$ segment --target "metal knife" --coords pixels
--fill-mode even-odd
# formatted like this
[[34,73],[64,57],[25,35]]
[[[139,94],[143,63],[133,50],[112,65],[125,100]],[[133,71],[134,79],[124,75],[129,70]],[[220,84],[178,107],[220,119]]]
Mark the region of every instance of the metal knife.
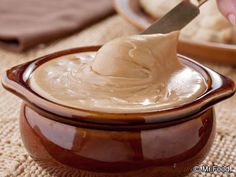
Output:
[[163,34],[168,33],[174,31],[180,30],[193,20],[196,17],[200,14],[200,10],[199,7],[204,4],[207,0],[197,0],[197,3],[194,3],[189,0],[184,0],[164,16],[160,19],[155,22],[143,32],[140,34],[150,34],[161,33]]

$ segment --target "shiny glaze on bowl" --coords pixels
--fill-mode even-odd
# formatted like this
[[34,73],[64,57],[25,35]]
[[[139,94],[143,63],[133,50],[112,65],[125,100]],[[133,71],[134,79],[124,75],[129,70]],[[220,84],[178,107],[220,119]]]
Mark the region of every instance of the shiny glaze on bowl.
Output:
[[193,166],[201,162],[208,153],[213,141],[215,133],[215,116],[212,108],[188,121],[163,128],[146,130],[140,130],[130,131],[128,130],[116,131],[92,129],[75,126],[62,123],[49,119],[42,110],[36,111],[24,103],[21,110],[20,123],[20,128],[23,141],[26,148],[32,157],[40,161],[59,163],[70,166],[74,168],[79,169],[85,174],[91,172],[95,176],[96,173],[103,173],[99,176],[107,175],[112,176],[118,175],[123,176],[156,176],[182,176],[190,172]]
[[182,56],[178,56],[184,64],[193,67],[203,75],[207,82],[209,89],[197,99],[176,108],[171,108],[167,110],[154,112],[130,114],[114,114],[76,109],[57,104],[39,96],[30,89],[27,81],[31,74],[37,67],[43,63],[60,56],[74,53],[92,51],[98,50],[100,46],[88,47],[71,49],[54,53],[15,67],[7,71],[3,79],[3,85],[6,89],[20,97],[24,100],[21,110],[20,121],[20,128],[23,142],[30,155],[41,164],[48,164],[49,172],[52,171],[50,167],[59,173],[73,173],[82,176],[110,177],[115,176],[131,177],[158,176],[182,176],[190,172],[193,166],[201,162],[207,154],[212,144],[215,133],[215,118],[214,111],[212,106],[220,101],[233,95],[235,91],[234,83],[230,80],[199,64]]

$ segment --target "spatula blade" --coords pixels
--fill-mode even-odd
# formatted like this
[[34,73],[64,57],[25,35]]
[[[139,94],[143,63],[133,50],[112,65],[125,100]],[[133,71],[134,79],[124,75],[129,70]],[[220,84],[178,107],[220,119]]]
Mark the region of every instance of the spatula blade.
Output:
[[150,34],[161,33],[163,34],[168,33],[174,31],[180,30],[193,20],[196,16],[198,16],[200,12],[199,7],[193,4],[189,1],[187,0],[185,0],[179,4],[169,12],[163,17],[155,22],[148,28],[141,34]]

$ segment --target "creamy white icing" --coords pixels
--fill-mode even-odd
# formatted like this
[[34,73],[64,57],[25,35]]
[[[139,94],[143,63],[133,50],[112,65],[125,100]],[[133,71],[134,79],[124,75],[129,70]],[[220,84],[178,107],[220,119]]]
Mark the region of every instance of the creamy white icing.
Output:
[[200,73],[193,69],[180,63],[176,54],[176,47],[178,39],[178,32],[168,34],[140,35],[119,38],[107,43],[97,52],[73,54],[57,58],[43,64],[34,71],[30,79],[30,85],[33,90],[42,96],[54,102],[76,108],[102,112],[121,113],[148,112],[172,108],[192,101],[202,94],[207,88],[204,78]]

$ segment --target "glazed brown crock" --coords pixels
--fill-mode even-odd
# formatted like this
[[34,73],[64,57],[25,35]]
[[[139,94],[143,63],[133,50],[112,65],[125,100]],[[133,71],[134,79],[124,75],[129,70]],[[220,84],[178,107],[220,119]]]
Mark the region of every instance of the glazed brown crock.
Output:
[[105,177],[116,176],[129,177],[183,176],[190,172],[193,166],[201,162],[208,153],[213,141],[215,133],[215,117],[213,105],[233,95],[235,91],[235,87],[233,81],[183,56],[178,55],[182,63],[195,69],[202,74],[208,85],[208,90],[196,99],[189,103],[165,110],[143,113],[116,114],[112,113],[98,112],[77,109],[58,104],[48,100],[40,96],[30,89],[27,81],[34,70],[43,63],[61,56],[76,53],[94,51],[98,50],[100,46],[76,48],[58,52],[45,56],[21,65],[9,69],[5,74],[2,81],[4,87],[11,92],[23,99],[20,117],[20,128],[23,142],[30,155],[41,164],[46,164],[47,168],[51,167],[59,173],[68,174],[78,174],[78,176]]

